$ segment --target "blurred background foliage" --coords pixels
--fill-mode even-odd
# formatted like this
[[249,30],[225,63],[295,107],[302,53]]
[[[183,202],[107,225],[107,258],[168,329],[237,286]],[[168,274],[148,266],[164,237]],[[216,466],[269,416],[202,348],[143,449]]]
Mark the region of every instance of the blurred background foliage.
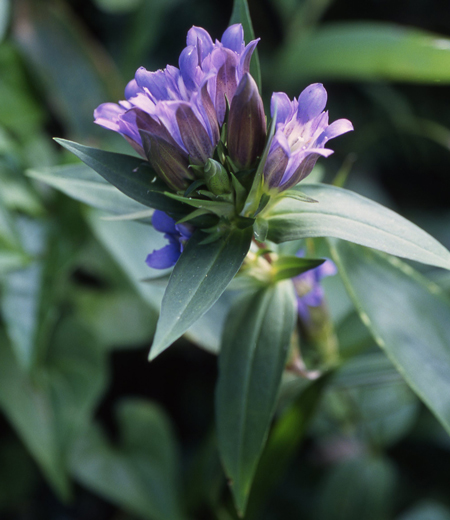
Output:
[[[174,520],[186,518],[227,520],[236,518],[217,455],[213,427],[213,400],[222,307],[152,364],[146,362],[163,288],[140,282],[148,276],[144,262],[151,227],[102,219],[102,214],[39,182],[39,176],[70,178],[69,194],[77,198],[77,187],[92,181],[89,171],[51,141],[52,135],[131,154],[125,140],[92,124],[92,112],[98,104],[123,98],[123,88],[141,64],[151,71],[176,62],[188,29],[197,24],[219,38],[227,26],[232,7],[231,1],[191,0],[0,0],[0,518],[7,520],[126,519]],[[295,96],[310,82],[323,82],[328,90],[331,120],[348,117],[356,131],[336,141],[336,152],[326,165],[325,178],[332,181],[337,171],[348,187],[386,204],[425,228],[450,247],[450,225],[450,4],[442,0],[369,0],[357,3],[345,0],[249,0],[261,61],[264,99],[267,105],[274,89]],[[450,520],[450,441],[440,425],[420,403],[375,344],[354,311],[338,278],[325,280],[330,309],[335,320],[343,362],[333,374],[313,382],[286,374],[276,420],[258,471],[245,519],[304,518],[318,520]],[[450,292],[450,279],[438,271],[425,272]],[[117,203],[124,213],[138,210],[119,197]],[[94,190],[91,200],[84,200],[102,210],[101,199]],[[209,352],[195,348],[188,340],[206,348]]]

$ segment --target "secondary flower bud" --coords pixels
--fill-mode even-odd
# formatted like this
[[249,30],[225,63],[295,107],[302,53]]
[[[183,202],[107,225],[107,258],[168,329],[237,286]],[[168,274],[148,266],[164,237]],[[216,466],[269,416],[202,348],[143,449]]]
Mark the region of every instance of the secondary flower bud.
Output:
[[264,148],[266,136],[266,124],[263,104],[256,84],[250,74],[246,73],[241,80],[232,101],[228,121],[228,133],[227,142],[229,155],[234,164],[241,169],[247,169],[251,167],[262,153]]
[[230,193],[231,187],[229,176],[226,170],[223,165],[213,159],[209,159],[206,164],[204,168],[205,179],[209,190],[216,195],[220,195],[226,193]]

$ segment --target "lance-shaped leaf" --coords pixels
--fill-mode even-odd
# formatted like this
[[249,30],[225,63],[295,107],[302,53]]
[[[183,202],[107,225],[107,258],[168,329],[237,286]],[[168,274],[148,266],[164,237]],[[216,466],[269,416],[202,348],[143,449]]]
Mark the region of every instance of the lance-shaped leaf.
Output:
[[236,506],[240,514],[244,513],[256,467],[268,434],[269,427],[274,411],[282,373],[285,365],[290,340],[296,321],[296,306],[292,283],[288,280],[254,292],[247,293],[240,299],[235,302],[225,324],[223,342],[219,360],[219,378],[216,393],[216,406],[218,438],[219,448],[225,471],[229,479]]
[[155,173],[147,162],[136,157],[100,150],[62,139],[54,139],[61,145],[73,153],[87,165],[126,195],[134,200],[151,208],[173,213],[180,213],[181,205],[167,198],[163,193],[168,187],[157,178]]
[[252,227],[241,230],[233,229],[229,234],[214,242],[206,244],[200,244],[206,238],[204,233],[197,230],[189,240],[171,275],[162,303],[161,312],[153,344],[150,353],[150,360],[152,360],[178,338],[215,303],[238,271],[249,249],[252,235]]
[[397,259],[344,242],[333,242],[331,248],[332,256],[339,268],[340,274],[362,320],[371,332],[374,338],[412,389],[425,403],[441,422],[450,434],[450,330],[448,325],[450,320],[450,302],[441,289]]
[[[229,24],[230,26],[236,23],[240,23],[243,25],[245,42],[248,43],[255,38],[254,32],[247,0],[234,0],[233,9]],[[257,49],[255,49],[252,58],[250,69],[250,71],[258,86],[259,91],[261,92],[261,74],[259,58]]]
[[310,237],[334,237],[377,249],[395,255],[428,264],[450,269],[450,252],[431,236],[417,226],[401,216],[377,203],[346,189],[323,184],[302,184],[302,192],[318,201],[313,204],[286,197],[263,213],[269,224],[268,239],[278,243]]

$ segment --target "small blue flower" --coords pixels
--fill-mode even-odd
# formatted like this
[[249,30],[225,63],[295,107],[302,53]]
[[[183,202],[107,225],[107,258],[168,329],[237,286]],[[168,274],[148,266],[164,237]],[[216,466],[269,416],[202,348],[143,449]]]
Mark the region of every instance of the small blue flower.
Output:
[[156,209],[152,218],[152,224],[155,229],[163,233],[165,238],[169,241],[169,244],[158,250],[155,250],[146,257],[146,262],[149,267],[156,269],[165,269],[174,266],[183,251],[185,244],[192,235],[193,230],[191,225],[184,224],[176,224],[175,220],[162,211]]
[[[337,269],[333,261],[327,259],[324,263],[314,269],[305,272],[297,276],[292,279],[297,295],[297,310],[300,317],[304,323],[310,322],[310,307],[318,307],[322,305],[325,296],[323,288],[320,283],[323,278],[337,274]],[[303,257],[303,252],[301,249],[296,255],[300,257]]]
[[285,93],[279,92],[273,93],[271,101],[271,113],[273,118],[277,106],[276,132],[272,140],[264,171],[265,184],[269,188],[276,188],[280,191],[290,189],[307,176],[312,170],[319,156],[329,157],[333,151],[324,147],[329,140],[354,129],[351,122],[346,119],[340,119],[328,125],[328,112],[324,110],[327,99],[327,94],[322,84],[317,83],[309,86],[301,93],[298,99],[291,101]]

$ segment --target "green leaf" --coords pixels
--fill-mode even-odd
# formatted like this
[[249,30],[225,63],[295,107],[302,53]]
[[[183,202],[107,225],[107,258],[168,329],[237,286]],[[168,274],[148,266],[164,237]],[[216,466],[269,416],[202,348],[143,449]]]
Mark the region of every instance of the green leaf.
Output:
[[70,495],[70,485],[67,469],[67,454],[73,440],[83,428],[97,403],[106,381],[105,367],[103,357],[95,347],[91,337],[77,322],[65,321],[59,327],[54,336],[52,345],[45,363],[30,375],[25,374],[20,368],[5,337],[0,334],[0,407],[13,426],[54,490],[61,499],[68,499]]
[[372,520],[384,520],[391,517],[391,507],[396,479],[395,469],[390,461],[385,458],[367,455],[340,462],[328,472],[319,494],[316,511],[316,520],[359,520],[363,519]]
[[236,506],[240,514],[244,513],[256,467],[267,437],[271,420],[274,412],[282,374],[285,364],[291,337],[296,321],[296,308],[293,287],[291,281],[285,281],[278,284],[269,286],[259,291],[247,293],[235,302],[225,324],[223,342],[219,360],[219,376],[216,392],[216,417],[219,449],[226,474],[229,479]]
[[270,496],[270,494],[282,478],[306,435],[308,427],[320,403],[323,391],[330,377],[323,376],[309,385],[282,414],[274,425],[258,465],[253,485],[251,490],[245,519],[250,520],[260,518],[262,509]]
[[206,236],[199,231],[195,232],[188,242],[184,251],[174,268],[162,302],[161,313],[149,358],[152,360],[176,340],[217,301],[239,269],[249,249],[252,236],[252,227],[243,230],[233,229],[227,235],[212,243],[200,245]]
[[310,237],[335,237],[380,250],[388,253],[424,263],[450,269],[450,252],[437,241],[420,228],[394,212],[360,195],[345,189],[323,184],[303,184],[302,191],[318,200],[317,204],[304,203],[290,198],[284,198],[269,209],[263,216],[269,221],[268,238],[276,243]]
[[98,175],[89,167],[82,164],[45,168],[37,170],[33,169],[27,171],[27,175],[33,178],[46,183],[73,198],[96,208],[113,213],[129,213],[147,210],[147,207],[135,201],[122,193],[115,187]]
[[[229,24],[230,25],[241,23],[244,30],[244,38],[246,43],[255,39],[255,36],[247,0],[234,0],[233,9]],[[259,91],[262,92],[261,79],[261,74],[259,58],[257,49],[255,49],[251,62],[250,71],[258,86]]]
[[273,75],[285,85],[296,86],[310,78],[333,79],[382,80],[436,83],[450,83],[450,39],[415,29],[402,27],[390,24],[367,22],[339,23],[325,25],[305,37],[301,33],[290,45],[285,46],[274,62]]
[[450,302],[441,289],[397,259],[344,242],[332,243],[331,248],[332,256],[339,268],[341,276],[362,320],[369,329],[377,343],[384,351],[411,388],[438,418],[446,430],[450,433],[450,348],[450,330],[448,326],[450,315]]
[[62,139],[54,139],[61,145],[73,153],[87,165],[98,173],[106,180],[130,198],[150,208],[176,213],[180,211],[181,205],[175,201],[169,199],[163,194],[167,189],[166,185],[158,179],[148,163],[142,159],[136,157],[100,150]]
[[175,441],[172,429],[167,418],[157,406],[142,400],[135,399],[121,402],[117,410],[117,417],[120,434],[120,442],[118,446],[113,446],[97,426],[93,426],[79,438],[71,457],[71,469],[76,478],[85,486],[133,514],[147,520],[178,520],[184,517],[180,512],[176,477],[177,473],[177,457]]
[[275,260],[272,264],[274,271],[273,281],[276,282],[285,279],[289,279],[307,271],[316,268],[325,262],[325,259],[319,259],[301,258],[294,256],[281,256]]

